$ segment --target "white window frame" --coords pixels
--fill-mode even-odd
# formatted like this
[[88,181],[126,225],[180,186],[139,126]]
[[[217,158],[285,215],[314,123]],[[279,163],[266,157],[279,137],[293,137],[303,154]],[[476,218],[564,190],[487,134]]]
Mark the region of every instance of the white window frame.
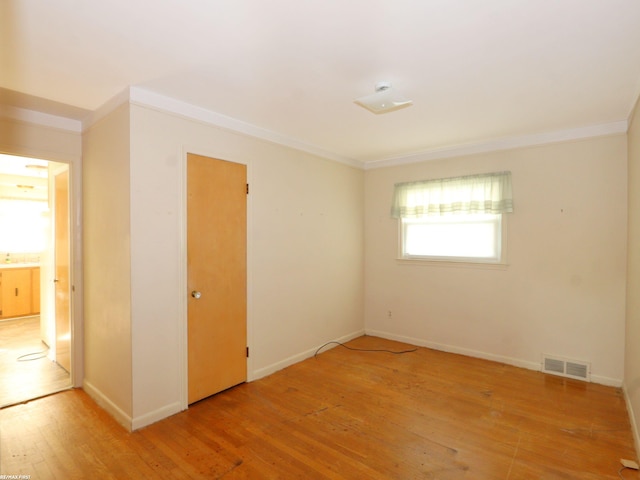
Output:
[[456,263],[506,265],[507,227],[507,220],[505,214],[492,214],[490,221],[493,225],[495,249],[492,255],[488,256],[477,256],[446,254],[414,254],[407,252],[406,242],[407,238],[407,227],[413,224],[447,224],[458,225],[467,221],[468,218],[469,223],[477,223],[480,215],[463,215],[429,216],[418,219],[406,218],[398,219],[398,242],[399,260],[418,263],[433,262]]

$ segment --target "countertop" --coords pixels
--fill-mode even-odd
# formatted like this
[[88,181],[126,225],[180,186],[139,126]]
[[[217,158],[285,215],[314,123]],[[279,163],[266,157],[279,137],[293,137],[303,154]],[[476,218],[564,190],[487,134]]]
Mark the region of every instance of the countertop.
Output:
[[38,263],[0,263],[0,270],[3,269],[10,269],[25,268],[29,268],[40,267],[40,264]]

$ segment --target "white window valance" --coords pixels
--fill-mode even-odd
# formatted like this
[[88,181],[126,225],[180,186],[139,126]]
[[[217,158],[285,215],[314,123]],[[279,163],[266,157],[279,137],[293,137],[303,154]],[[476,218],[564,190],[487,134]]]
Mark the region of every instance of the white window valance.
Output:
[[513,205],[511,181],[511,172],[497,172],[476,175],[400,183],[395,185],[391,214],[395,218],[419,218],[431,215],[466,214],[474,214],[478,213],[497,214],[513,212]]

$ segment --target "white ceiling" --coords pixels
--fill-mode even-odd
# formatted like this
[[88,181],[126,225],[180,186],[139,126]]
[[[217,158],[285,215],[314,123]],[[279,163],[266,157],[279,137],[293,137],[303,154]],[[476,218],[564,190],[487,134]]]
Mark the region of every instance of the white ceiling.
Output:
[[37,159],[0,154],[0,198],[40,200],[46,201],[48,197],[48,166],[49,162],[43,160]]
[[[634,0],[187,0],[0,0],[0,99],[9,104],[79,119],[131,86],[187,102],[351,160],[366,162],[500,139],[597,126],[626,121],[640,90],[640,1]],[[377,81],[389,81],[415,104],[411,107],[377,116],[352,103],[355,98],[372,93]]]

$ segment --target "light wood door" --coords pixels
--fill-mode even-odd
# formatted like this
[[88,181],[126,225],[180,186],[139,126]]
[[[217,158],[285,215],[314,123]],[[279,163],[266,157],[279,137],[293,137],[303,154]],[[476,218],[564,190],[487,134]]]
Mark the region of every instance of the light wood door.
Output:
[[246,165],[189,154],[187,160],[187,222],[188,352],[188,400],[189,404],[246,381],[246,302]]
[[55,261],[55,315],[56,337],[56,362],[70,373],[71,367],[70,302],[70,290],[69,273],[70,269],[69,216],[69,174],[66,170],[54,176],[55,193],[54,200],[55,224],[55,245],[54,249]]

